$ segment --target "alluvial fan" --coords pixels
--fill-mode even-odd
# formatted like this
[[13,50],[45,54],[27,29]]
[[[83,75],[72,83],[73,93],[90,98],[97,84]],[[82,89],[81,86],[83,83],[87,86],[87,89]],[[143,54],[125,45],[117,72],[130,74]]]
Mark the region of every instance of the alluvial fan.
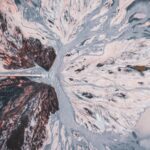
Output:
[[3,150],[7,149],[14,150],[38,149],[47,150],[129,150],[134,149],[139,150],[150,149],[149,141],[150,131],[145,122],[146,115],[142,115],[150,105],[150,26],[150,15],[149,10],[150,4],[150,0],[0,0],[0,76],[0,148]]

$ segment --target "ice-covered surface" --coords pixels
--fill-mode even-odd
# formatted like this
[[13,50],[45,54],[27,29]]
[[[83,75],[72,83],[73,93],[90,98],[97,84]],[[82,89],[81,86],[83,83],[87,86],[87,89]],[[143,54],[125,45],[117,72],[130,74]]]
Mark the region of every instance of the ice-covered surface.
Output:
[[[84,150],[88,149],[93,150],[113,150],[150,149],[147,141],[142,137],[145,133],[142,129],[146,119],[142,120],[137,127],[136,125],[141,115],[150,105],[150,51],[150,1],[148,0],[13,0],[0,0],[0,10],[6,17],[8,24],[9,33],[5,33],[6,37],[13,41],[14,30],[16,26],[20,28],[25,38],[33,37],[39,39],[44,46],[52,46],[56,51],[56,59],[50,70],[45,77],[40,79],[32,79],[35,81],[50,84],[54,87],[58,97],[59,105],[59,111],[50,117],[49,122],[49,137],[41,149],[64,150],[80,149]],[[1,38],[0,50],[5,49],[6,44],[5,40]],[[147,129],[146,136],[149,135]]]

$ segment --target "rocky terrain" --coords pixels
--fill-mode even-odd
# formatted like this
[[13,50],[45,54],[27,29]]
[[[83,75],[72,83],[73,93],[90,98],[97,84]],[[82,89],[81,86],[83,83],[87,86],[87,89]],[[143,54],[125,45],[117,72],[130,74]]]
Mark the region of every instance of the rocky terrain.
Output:
[[150,58],[150,15],[149,10],[150,4],[150,0],[0,0],[0,43],[1,73],[0,89],[1,113],[0,120],[1,124],[0,135],[0,144],[3,149],[12,149],[24,150],[28,149],[57,150],[142,150],[150,150],[149,140],[150,134],[147,124],[149,124],[147,117],[149,113],[148,109],[150,105]]

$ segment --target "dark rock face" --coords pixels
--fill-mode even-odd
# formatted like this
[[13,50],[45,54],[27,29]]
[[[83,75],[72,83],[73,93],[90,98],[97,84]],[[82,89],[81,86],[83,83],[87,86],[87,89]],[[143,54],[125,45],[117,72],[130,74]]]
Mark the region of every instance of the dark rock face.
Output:
[[[7,53],[4,49],[2,53],[1,51],[0,53],[0,59],[1,57],[4,61],[5,62],[4,67],[6,69],[23,69],[35,66],[35,64],[37,64],[42,67],[46,70],[48,71],[52,65],[56,57],[55,50],[51,47],[44,47],[40,41],[40,40],[31,37],[28,39],[24,38],[23,35],[18,27],[16,27],[14,33],[13,38],[14,38],[16,42],[10,41],[4,34],[7,30],[7,23],[6,18],[5,20],[1,12],[0,14],[0,28],[2,32],[4,38],[7,44],[5,45],[9,46],[5,49],[7,49]],[[18,47],[18,45],[16,43],[20,43],[21,47]],[[21,40],[20,38],[21,36]],[[5,54],[4,52],[5,51]]]
[[[40,41],[37,39],[30,38],[28,39],[23,39],[23,41],[22,48],[16,50],[15,54],[11,53],[13,54],[11,56],[7,54],[1,53],[1,59],[2,57],[5,63],[4,68],[7,69],[14,69],[29,68],[35,66],[35,64],[37,64],[42,67],[46,70],[48,71],[52,65],[56,57],[56,55],[54,49],[51,47],[44,48]],[[16,49],[16,46],[12,43],[8,41],[8,42],[11,47],[10,49]]]
[[[48,124],[48,120],[51,113],[55,113],[59,108],[57,96],[55,92],[54,88],[49,85],[34,82],[26,78],[20,77],[10,77],[0,80],[0,150],[20,150],[24,149],[27,150],[36,150],[42,147],[43,143],[47,136],[46,124]],[[18,27],[15,28],[14,35],[10,35],[7,36],[6,32],[8,32],[7,22],[3,14],[0,11],[0,32],[3,39],[3,45],[4,49],[2,51],[0,48],[0,57],[4,63],[3,65],[5,69],[23,69],[33,67],[36,63],[43,68],[48,71],[51,67],[54,61],[56,56],[55,51],[52,47],[44,47],[40,41],[40,40],[31,37],[28,39],[25,38]],[[13,41],[9,40],[13,39]],[[12,38],[8,37],[11,36]]]
[[135,66],[127,65],[127,67],[137,71],[139,72],[143,72],[149,70],[150,68],[146,66],[140,65],[142,66],[138,65]]
[[0,112],[0,149],[2,149],[19,150],[23,148],[26,149],[32,149],[32,150],[40,148],[42,146],[43,142],[47,135],[46,129],[46,125],[47,125],[50,113],[54,113],[59,109],[58,106],[58,102],[57,97],[55,91],[51,86],[40,83],[37,83],[25,78],[20,78],[16,77],[18,78],[9,78],[1,80],[0,85],[0,101],[1,105]]
[[0,30],[1,28],[2,32],[5,32],[7,29],[7,22],[2,13],[0,11]]

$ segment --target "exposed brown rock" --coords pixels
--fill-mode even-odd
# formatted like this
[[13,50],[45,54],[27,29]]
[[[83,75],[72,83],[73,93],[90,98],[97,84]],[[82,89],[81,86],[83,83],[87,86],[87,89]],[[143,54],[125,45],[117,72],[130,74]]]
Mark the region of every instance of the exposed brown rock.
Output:
[[148,69],[148,67],[144,66],[140,66],[136,65],[138,66],[133,66],[134,69],[140,72],[147,71]]
[[[37,39],[30,38],[28,39],[24,39],[23,41],[23,45],[21,49],[17,49],[17,53],[16,54],[11,56],[7,54],[1,53],[1,59],[2,57],[5,63],[4,67],[7,69],[16,69],[33,67],[35,64],[35,63],[42,67],[46,70],[49,70],[53,63],[56,57],[55,50],[51,47],[44,48],[40,41]],[[10,45],[14,48],[17,48],[12,44]],[[9,42],[8,42],[9,44],[11,43]]]
[[59,109],[57,97],[55,91],[51,86],[40,83],[37,83],[25,78],[20,78],[16,77],[18,78],[8,78],[0,81],[0,101],[2,105],[0,109],[0,149],[20,150],[21,148],[34,150],[40,148],[42,145],[47,135],[46,129],[46,125],[47,125],[50,113],[54,113]]
[[44,47],[44,45],[42,45],[41,41],[35,38],[30,37],[29,39],[26,39],[21,32],[21,30],[17,27],[15,28],[14,35],[13,34],[15,40],[20,39],[17,37],[21,36],[22,38],[22,43],[19,44],[23,46],[21,48],[19,47],[13,42],[9,40],[8,40],[6,36],[4,36],[4,33],[7,29],[7,23],[2,14],[1,12],[0,14],[0,28],[3,34],[2,36],[5,38],[6,42],[9,47],[7,45],[6,47],[7,50],[2,50],[4,51],[0,52],[0,59],[1,57],[4,61],[4,68],[9,69],[18,69],[22,68],[23,69],[35,66],[35,64],[37,64],[42,67],[46,70],[48,71],[52,65],[56,57],[55,51],[54,48],[50,47]]
[[141,73],[150,69],[149,67],[142,65],[137,65],[133,66],[129,65],[127,67],[135,70]]

